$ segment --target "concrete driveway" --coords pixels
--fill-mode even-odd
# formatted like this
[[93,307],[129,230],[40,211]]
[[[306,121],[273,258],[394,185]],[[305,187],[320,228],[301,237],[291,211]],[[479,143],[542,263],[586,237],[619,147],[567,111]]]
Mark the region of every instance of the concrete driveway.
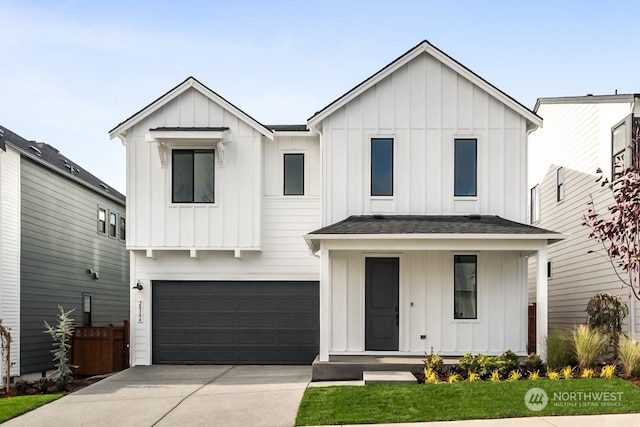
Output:
[[83,389],[5,423],[6,427],[71,426],[137,426],[223,426],[290,427],[294,425],[296,413],[304,391],[311,378],[311,366],[137,366],[121,372]]

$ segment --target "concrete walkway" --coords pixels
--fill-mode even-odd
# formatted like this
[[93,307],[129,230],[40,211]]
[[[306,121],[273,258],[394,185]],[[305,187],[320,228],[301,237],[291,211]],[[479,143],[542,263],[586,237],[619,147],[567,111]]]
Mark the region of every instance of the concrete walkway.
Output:
[[138,427],[167,426],[290,427],[294,425],[298,407],[304,391],[311,378],[311,366],[155,366],[138,366],[121,372],[3,424],[8,427],[90,426],[95,427],[134,426]]

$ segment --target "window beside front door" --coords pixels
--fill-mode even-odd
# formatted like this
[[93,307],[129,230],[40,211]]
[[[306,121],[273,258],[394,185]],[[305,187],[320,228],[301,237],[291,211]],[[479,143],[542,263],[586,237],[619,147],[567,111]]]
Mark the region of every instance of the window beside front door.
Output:
[[172,150],[172,203],[214,203],[214,150]]
[[283,195],[304,195],[304,154],[300,153],[286,153],[284,156],[284,184]]
[[477,196],[477,139],[454,139],[454,196]]
[[454,255],[454,319],[477,319],[477,255]]
[[394,147],[393,149],[394,140],[391,138],[373,138],[371,141],[371,196],[393,196],[393,155]]

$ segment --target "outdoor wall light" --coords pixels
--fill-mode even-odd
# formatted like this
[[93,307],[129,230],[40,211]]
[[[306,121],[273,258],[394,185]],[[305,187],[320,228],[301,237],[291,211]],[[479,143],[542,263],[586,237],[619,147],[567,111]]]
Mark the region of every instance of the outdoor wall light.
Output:
[[87,272],[87,273],[91,275],[91,276],[94,280],[98,280],[99,279],[99,275],[98,272],[92,269],[88,269]]
[[143,290],[145,288],[140,280],[138,280],[135,286],[132,287],[132,289],[137,289],[139,291]]

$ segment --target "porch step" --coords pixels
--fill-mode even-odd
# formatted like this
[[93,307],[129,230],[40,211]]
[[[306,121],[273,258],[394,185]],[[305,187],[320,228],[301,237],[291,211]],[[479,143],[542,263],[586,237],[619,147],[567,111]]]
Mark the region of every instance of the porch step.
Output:
[[424,365],[421,357],[399,357],[369,356],[363,355],[361,356],[330,356],[329,361],[320,361],[318,357],[313,363],[312,368],[312,381],[334,381],[357,380],[363,380],[363,372],[367,371],[388,372],[397,372],[401,371],[409,373],[414,372],[421,372]]
[[403,371],[364,371],[363,374],[364,385],[379,384],[415,384],[417,381],[416,377],[410,372]]

